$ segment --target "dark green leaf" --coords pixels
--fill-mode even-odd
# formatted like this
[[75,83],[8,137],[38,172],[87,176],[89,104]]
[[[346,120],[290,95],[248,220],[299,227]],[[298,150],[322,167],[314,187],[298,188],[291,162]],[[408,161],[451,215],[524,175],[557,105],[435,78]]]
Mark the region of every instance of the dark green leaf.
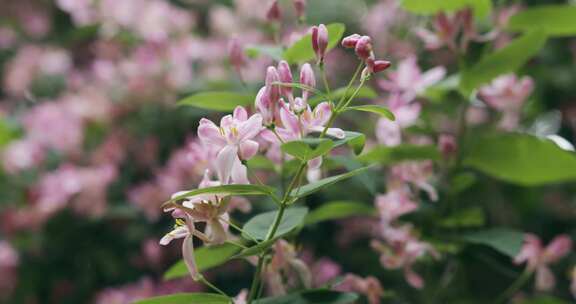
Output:
[[461,228],[480,227],[484,225],[485,221],[485,217],[484,213],[482,209],[478,207],[473,207],[471,208],[463,209],[450,216],[444,218],[439,221],[439,226],[447,228]]
[[296,197],[303,197],[309,195],[322,189],[338,182],[344,180],[361,173],[370,167],[364,167],[346,173],[322,179],[318,181],[310,183],[301,187],[295,189],[291,191],[291,196]]
[[316,224],[323,221],[339,219],[354,216],[369,216],[375,214],[375,209],[371,206],[364,203],[357,202],[351,201],[333,201],[335,202],[324,203],[318,208],[310,212],[307,216],[305,221],[306,225]]
[[401,4],[403,8],[415,14],[428,15],[433,15],[442,11],[451,12],[468,7],[472,8],[477,16],[482,17],[489,15],[492,9],[492,4],[491,0],[401,0]]
[[[311,34],[307,34],[297,41],[290,47],[285,51],[283,56],[285,60],[292,64],[295,63],[302,63],[311,60],[315,58],[315,54],[312,47]],[[327,28],[329,37],[329,41],[327,50],[329,50],[336,46],[339,42],[345,30],[345,25],[340,23],[335,23],[327,25]]]
[[511,133],[503,134],[486,135],[477,139],[467,147],[463,163],[493,177],[513,183],[530,186],[567,181],[576,180],[576,153],[563,150],[551,141],[524,134]]
[[564,302],[566,301],[560,299],[547,296],[542,296],[535,298],[521,301],[517,304],[566,304],[569,302]]
[[331,140],[327,139],[305,139],[297,141],[292,141],[281,145],[281,149],[283,152],[295,157],[302,161],[307,161],[323,155],[329,152],[333,148],[334,144]]
[[[257,215],[248,221],[243,228],[244,233],[258,240],[262,240],[266,239],[269,230],[273,223],[278,211],[272,211]],[[288,233],[298,226],[301,225],[308,211],[307,207],[294,207],[286,209],[276,233],[275,237],[283,235]]]
[[460,87],[467,94],[500,75],[513,72],[520,68],[524,63],[537,54],[544,45],[548,37],[541,31],[535,31],[523,35],[522,37],[516,39],[506,46],[487,56],[480,60],[481,61],[464,72],[461,79]]
[[252,104],[256,97],[252,95],[246,95],[233,92],[201,92],[203,93],[198,93],[183,99],[178,102],[179,105],[193,106],[199,108],[210,110],[223,111],[233,111],[236,106],[246,106]]
[[[351,97],[354,91],[355,90],[351,89],[346,92],[346,87],[342,87],[335,90],[329,95],[330,99],[334,101],[338,100],[343,97],[347,98]],[[372,99],[377,97],[378,95],[371,87],[363,86],[358,92],[355,96],[355,98],[363,98]],[[326,96],[316,95],[308,100],[308,103],[312,105],[316,105],[321,102],[326,101]]]
[[502,253],[511,257],[515,257],[519,252],[522,246],[524,239],[524,233],[506,228],[494,228],[481,231],[469,233],[462,235],[462,239],[467,242],[489,246]]
[[393,121],[395,120],[395,116],[394,115],[390,110],[385,107],[377,105],[362,105],[360,106],[356,106],[348,107],[344,110],[348,111],[352,110],[355,111],[359,111],[375,113],[381,116]]
[[252,256],[257,255],[265,251],[269,248],[277,241],[278,237],[275,237],[274,239],[267,241],[262,242],[243,250],[233,257],[234,258],[240,258]]
[[[375,195],[377,191],[378,185],[378,176],[373,172],[367,170],[351,178],[354,180],[360,185],[365,188],[369,191],[371,195]],[[351,171],[364,167],[362,166],[366,165],[354,158],[339,155],[329,158],[337,164],[339,164],[345,167],[347,171]]]
[[231,299],[222,295],[217,294],[203,293],[183,293],[179,294],[174,294],[165,296],[161,296],[142,300],[134,302],[134,304],[191,304],[195,303],[210,304],[230,304],[232,303]]
[[347,304],[354,303],[358,298],[357,294],[320,289],[315,290],[309,290],[278,297],[261,299],[254,302],[256,304]]
[[[195,250],[195,259],[199,271],[201,272],[220,265],[227,261],[241,249],[237,246],[227,243],[222,245],[210,246],[205,246]],[[168,280],[188,276],[189,274],[185,263],[181,260],[172,266],[164,275],[164,279]]]
[[372,163],[377,162],[381,164],[390,164],[404,161],[419,160],[440,160],[441,155],[436,146],[430,145],[411,145],[406,144],[393,147],[378,146],[358,158],[363,162]]
[[360,154],[363,150],[365,145],[366,136],[362,133],[349,131],[345,131],[346,137],[342,139],[336,140],[334,143],[334,147],[337,147],[346,144],[353,150],[356,155]]
[[523,31],[528,31],[538,29],[544,30],[548,35],[555,36],[569,36],[576,35],[576,24],[575,20],[576,12],[576,6],[572,5],[544,5],[540,6],[535,6],[522,11],[511,17],[508,24],[508,28],[512,30]]

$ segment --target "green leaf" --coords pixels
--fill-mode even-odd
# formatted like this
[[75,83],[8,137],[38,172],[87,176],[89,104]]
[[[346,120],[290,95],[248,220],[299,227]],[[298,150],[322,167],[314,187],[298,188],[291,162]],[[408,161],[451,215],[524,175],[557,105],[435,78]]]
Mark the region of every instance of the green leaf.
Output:
[[557,298],[546,296],[541,296],[536,298],[521,301],[517,304],[565,304],[569,303]]
[[245,50],[246,55],[251,58],[255,58],[261,55],[266,55],[277,61],[282,60],[283,51],[282,47],[274,46],[276,45],[270,45],[254,44],[246,47]]
[[247,165],[249,168],[256,169],[274,169],[275,165],[270,159],[262,155],[256,155],[249,160],[248,159]]
[[358,300],[358,296],[353,293],[340,292],[322,289],[318,289],[316,290],[309,290],[278,297],[260,299],[253,302],[256,304],[347,304],[354,303]]
[[[311,60],[315,58],[315,54],[312,45],[311,38],[311,34],[307,34],[297,41],[290,47],[285,51],[283,56],[285,60],[291,64],[298,63],[302,63]],[[345,25],[341,23],[333,23],[328,25],[327,26],[328,34],[329,36],[328,51],[336,46],[339,42],[341,38],[345,31]]]
[[[354,91],[353,89],[349,89],[346,93],[346,87],[342,87],[332,91],[328,96],[331,100],[336,101],[343,97],[347,98],[351,97]],[[358,92],[354,98],[361,98],[372,99],[377,97],[378,95],[371,87],[363,86]],[[316,95],[307,100],[310,105],[316,105],[321,102],[326,101],[326,96]]]
[[313,182],[295,189],[291,191],[291,196],[296,197],[303,197],[309,195],[322,189],[338,182],[344,180],[361,173],[370,167],[363,167],[358,169],[342,174],[325,178],[315,182]]
[[395,120],[395,116],[394,115],[390,110],[385,107],[377,105],[362,105],[360,106],[356,106],[348,107],[344,110],[347,111],[351,111],[349,110],[358,111],[369,112],[378,114],[383,117],[393,121]]
[[535,31],[523,35],[522,37],[516,39],[506,46],[493,53],[488,55],[481,59],[479,63],[464,71],[461,80],[460,87],[464,92],[468,94],[475,89],[500,75],[513,72],[520,68],[524,63],[537,54],[544,45],[548,37],[541,31]]
[[168,201],[171,202],[181,200],[189,197],[198,195],[203,194],[215,194],[224,196],[237,195],[271,195],[274,191],[274,189],[270,187],[261,185],[241,184],[235,184],[231,185],[226,185],[211,187],[197,189],[186,192]]
[[528,186],[532,186],[567,181],[576,180],[576,153],[563,150],[551,141],[525,134],[513,133],[495,134],[482,136],[469,144],[464,155],[464,164],[496,178],[513,183]]
[[181,293],[179,294],[175,294],[164,296],[155,297],[134,302],[134,304],[190,304],[194,303],[211,304],[230,304],[232,303],[231,299],[225,296],[217,294],[203,293]]
[[252,104],[255,99],[255,95],[246,95],[233,92],[201,92],[185,98],[179,101],[178,105],[192,106],[203,109],[228,112],[229,111],[233,111],[236,106],[246,106]]
[[438,160],[441,158],[441,154],[438,150],[436,146],[430,145],[413,145],[405,144],[393,147],[378,146],[358,158],[365,163],[372,163],[377,162],[385,165],[404,161],[421,160]]
[[[213,246],[205,246],[195,250],[195,254],[194,254],[198,269],[201,272],[220,265],[227,261],[238,252],[241,251],[239,247],[232,244],[225,243],[225,244]],[[185,262],[181,260],[173,265],[164,275],[164,279],[167,280],[184,277],[189,275]]]
[[302,161],[307,161],[323,155],[329,152],[333,148],[334,144],[331,140],[327,139],[321,139],[311,138],[301,140],[288,142],[281,145],[281,149],[283,152],[295,157]]
[[524,233],[506,228],[494,228],[486,230],[468,233],[461,236],[463,240],[470,243],[479,244],[488,246],[510,257],[515,257],[519,252],[522,246],[524,239]]
[[576,35],[576,24],[575,20],[576,12],[576,5],[543,5],[541,6],[535,6],[522,11],[511,17],[507,25],[508,29],[518,31],[529,31],[537,29],[542,29],[547,34],[553,36],[569,36]]
[[401,4],[404,9],[413,13],[423,15],[433,15],[437,13],[445,11],[448,12],[453,12],[470,6],[474,11],[475,15],[482,17],[488,16],[492,9],[492,4],[491,0],[401,0]]
[[306,218],[305,223],[307,225],[315,224],[323,221],[334,220],[354,216],[369,216],[374,215],[376,211],[375,211],[374,207],[363,203],[351,201],[336,201],[323,204],[318,208],[312,211],[308,214]]
[[257,255],[265,251],[269,248],[277,241],[278,237],[273,238],[273,239],[259,243],[253,246],[246,249],[244,249],[236,255],[231,258],[242,258]]
[[365,145],[366,137],[364,134],[357,132],[349,131],[345,131],[346,136],[342,139],[336,140],[334,143],[334,147],[337,147],[346,144],[353,150],[356,155],[360,154],[363,150]]
[[[351,178],[356,181],[356,183],[367,189],[371,195],[376,195],[378,186],[378,173],[372,172],[367,170]],[[337,164],[343,166],[347,171],[351,171],[364,167],[362,166],[366,165],[359,161],[355,158],[340,155],[329,158]]]
[[478,207],[470,207],[472,208],[463,209],[448,217],[443,218],[439,222],[439,226],[447,228],[482,227],[485,223],[485,217],[484,213],[482,209]]
[[[246,234],[252,237],[258,240],[262,240],[266,239],[269,230],[273,223],[278,211],[272,211],[257,215],[249,220],[243,227],[243,235]],[[288,233],[298,226],[301,225],[308,211],[307,207],[293,207],[285,210],[275,236],[280,236]]]

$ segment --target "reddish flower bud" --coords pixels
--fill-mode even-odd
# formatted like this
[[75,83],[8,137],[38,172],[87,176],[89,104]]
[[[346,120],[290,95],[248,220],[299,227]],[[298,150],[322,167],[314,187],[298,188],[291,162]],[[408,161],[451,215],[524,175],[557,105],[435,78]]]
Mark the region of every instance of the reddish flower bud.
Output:
[[351,35],[346,37],[342,40],[341,45],[346,48],[355,48],[358,41],[361,37],[359,34],[353,34]]
[[384,60],[377,60],[373,62],[372,70],[375,74],[376,73],[383,71],[387,69],[391,66],[391,62]]
[[238,70],[246,63],[246,60],[244,52],[243,47],[238,39],[234,38],[230,40],[228,51],[229,51],[229,59],[231,64]]
[[296,16],[300,19],[302,19],[303,18],[305,14],[306,4],[306,0],[294,0],[293,3],[296,12]]
[[283,17],[282,16],[278,0],[274,0],[271,5],[267,12],[266,17],[269,21],[281,21],[279,20]]
[[440,33],[443,38],[445,39],[449,39],[455,34],[456,28],[453,23],[453,21],[449,19],[447,15],[444,13],[440,13],[436,15],[435,21],[435,25],[437,29]]
[[328,43],[328,33],[327,29],[324,24],[319,24],[321,25],[312,27],[312,43],[313,49],[316,54],[317,59],[321,62],[323,61],[327,49]]
[[457,145],[455,137],[453,135],[445,134],[441,134],[438,140],[438,146],[440,151],[445,158],[450,158],[454,156],[457,151]]
[[277,84],[272,84],[275,83],[280,82],[280,77],[276,68],[272,66],[271,66],[269,67],[268,67],[265,79],[266,90],[266,94],[267,94],[271,102],[275,103],[276,102],[277,102],[280,97],[280,86]]
[[355,51],[358,57],[359,57],[364,60],[366,60],[370,57],[372,53],[372,49],[371,38],[367,36],[362,36],[357,42],[355,47]]
[[[285,61],[283,60],[279,62],[277,70],[279,75],[279,78],[282,83],[293,83],[293,78],[289,64]],[[293,93],[293,87],[284,86],[280,88],[282,94],[286,96],[290,99],[292,99]]]

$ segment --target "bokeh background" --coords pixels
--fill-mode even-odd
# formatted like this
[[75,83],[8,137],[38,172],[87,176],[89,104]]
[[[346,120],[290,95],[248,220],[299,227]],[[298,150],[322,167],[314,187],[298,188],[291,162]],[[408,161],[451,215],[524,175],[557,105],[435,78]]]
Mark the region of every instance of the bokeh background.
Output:
[[[179,245],[162,248],[157,241],[173,226],[172,218],[161,214],[160,204],[176,191],[196,186],[206,165],[194,134],[200,116],[218,117],[219,113],[175,105],[179,99],[202,90],[254,91],[262,85],[266,66],[274,62],[271,57],[250,47],[276,43],[275,39],[287,46],[307,32],[308,26],[296,22],[290,1],[280,1],[284,12],[282,36],[274,38],[274,25],[266,17],[268,5],[265,0],[1,0],[0,5],[0,303],[130,303],[135,299],[182,291],[195,291],[204,288],[190,279],[162,280],[164,272],[180,258]],[[428,19],[403,12],[394,0],[308,0],[306,24],[345,22],[348,33],[367,33],[373,38],[376,53],[395,63],[409,54],[416,54],[423,69],[439,65],[450,66],[455,60],[446,51],[426,51],[412,29],[427,23]],[[488,177],[460,199],[466,203],[486,205],[488,225],[516,226],[548,238],[562,232],[574,232],[576,188],[573,183],[530,188],[498,183]],[[574,143],[576,136],[576,39],[560,38],[548,41],[545,48],[522,71],[534,78],[537,85],[522,114],[527,128],[538,121],[545,132],[556,133]],[[349,220],[314,227],[303,234],[302,244],[314,244],[303,255],[327,272],[352,272],[379,277],[387,290],[411,290],[399,281],[402,276],[379,267],[377,254],[369,249],[368,238],[354,235],[362,224]],[[457,276],[463,276],[444,292],[451,295],[468,294],[470,298],[488,299],[513,279],[506,274],[509,261],[488,248],[474,247],[464,249],[451,267],[460,267]],[[252,270],[249,265],[237,260],[212,273],[213,280],[234,293],[247,284]],[[330,82],[343,85],[355,67],[354,55],[335,48],[327,61]],[[235,38],[249,53],[241,68],[244,86],[230,60],[228,47]],[[357,193],[356,199],[374,200],[359,182],[333,189],[328,196],[335,198]],[[440,282],[434,282],[420,294],[400,298],[398,303],[433,303],[426,300]],[[528,0],[524,1],[494,1],[501,7],[522,7],[567,1]],[[450,95],[442,96],[445,102],[431,104],[432,113],[453,111],[456,107]],[[446,265],[431,264],[423,266],[423,273],[442,278]],[[373,136],[373,121],[343,121]],[[497,26],[497,17],[479,24],[486,31]],[[568,286],[568,275],[560,273],[559,285]],[[310,200],[311,206],[328,198],[316,196]],[[570,299],[566,286],[558,295]],[[239,219],[249,218],[240,212]]]

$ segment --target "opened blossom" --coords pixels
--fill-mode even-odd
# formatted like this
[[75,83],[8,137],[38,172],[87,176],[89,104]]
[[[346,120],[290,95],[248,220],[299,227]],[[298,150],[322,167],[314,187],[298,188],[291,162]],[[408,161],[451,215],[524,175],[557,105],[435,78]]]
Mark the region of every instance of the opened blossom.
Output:
[[523,247],[516,257],[514,259],[514,263],[519,264],[526,263],[527,271],[535,272],[536,276],[535,283],[535,288],[540,291],[550,291],[555,285],[556,280],[553,273],[550,268],[550,265],[556,263],[565,256],[568,255],[572,248],[572,239],[567,235],[560,235],[556,237],[546,246],[543,245],[541,240],[535,235],[526,233]]
[[215,167],[218,179],[222,184],[237,183],[249,183],[247,177],[247,169],[240,161],[250,159],[258,152],[259,144],[253,140],[262,130],[262,114],[255,114],[249,117],[246,110],[242,107],[238,106],[232,115],[227,115],[222,118],[219,127],[211,121],[205,118],[201,119],[198,131],[199,138],[205,143],[216,147],[219,151],[216,157]]

